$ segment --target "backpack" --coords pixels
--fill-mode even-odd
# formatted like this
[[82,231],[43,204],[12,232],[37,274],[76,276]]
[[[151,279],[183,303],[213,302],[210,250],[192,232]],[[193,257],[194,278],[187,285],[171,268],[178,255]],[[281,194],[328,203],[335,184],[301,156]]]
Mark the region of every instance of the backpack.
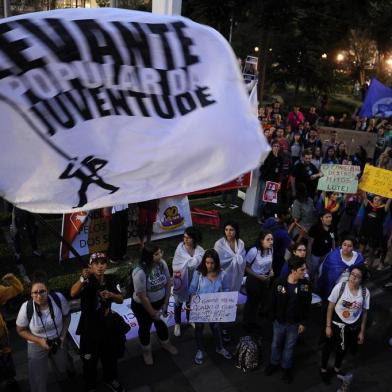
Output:
[[255,370],[259,365],[259,348],[255,340],[250,336],[245,336],[240,338],[240,340],[236,348],[235,354],[236,360],[236,367],[242,369],[246,373],[250,371]]
[[[62,312],[62,307],[60,298],[59,297],[56,292],[49,292],[50,297],[48,297],[49,299],[48,304],[49,302],[49,307],[53,321],[54,319],[52,300],[52,298],[54,302],[60,309]],[[29,299],[27,302],[26,310],[28,322],[30,324],[34,311],[34,307],[33,300]]]

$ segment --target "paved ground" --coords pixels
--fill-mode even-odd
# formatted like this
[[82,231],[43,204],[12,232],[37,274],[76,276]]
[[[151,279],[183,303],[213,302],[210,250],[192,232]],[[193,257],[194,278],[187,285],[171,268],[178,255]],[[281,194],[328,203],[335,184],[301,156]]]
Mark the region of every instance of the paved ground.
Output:
[[[312,309],[312,321],[297,348],[295,360],[295,380],[289,387],[280,380],[281,374],[277,373],[269,377],[264,376],[263,368],[268,360],[271,334],[269,323],[263,323],[262,327],[265,336],[265,340],[262,351],[263,363],[260,369],[248,374],[243,373],[235,367],[234,360],[226,360],[214,353],[212,337],[207,335],[208,358],[202,366],[194,365],[195,346],[192,327],[187,328],[181,337],[172,339],[180,351],[180,355],[174,358],[160,349],[154,336],[154,353],[155,365],[150,368],[144,367],[136,341],[128,342],[126,355],[119,364],[120,379],[130,392],[201,392],[212,391],[217,392],[284,391],[313,392],[336,391],[340,383],[336,380],[328,387],[321,382],[318,372],[320,353],[318,344],[320,333],[320,322],[323,318],[321,307]],[[392,333],[392,292],[381,289],[387,274],[380,272],[369,284],[372,294],[371,302],[372,324],[368,330],[366,343],[355,359],[351,358],[347,360],[345,368],[353,372],[355,378],[351,390],[359,392],[392,392],[392,347],[388,347],[388,340]],[[28,391],[26,345],[16,335],[15,329],[11,328],[12,341],[19,382],[23,391]],[[78,392],[81,388],[81,362],[74,351],[75,364],[79,374],[74,380],[61,384],[57,383],[52,373],[50,377],[48,392],[66,391]],[[233,327],[233,343],[230,347],[233,351],[238,337],[244,334],[239,323]],[[99,391],[107,390],[104,386],[100,386]]]

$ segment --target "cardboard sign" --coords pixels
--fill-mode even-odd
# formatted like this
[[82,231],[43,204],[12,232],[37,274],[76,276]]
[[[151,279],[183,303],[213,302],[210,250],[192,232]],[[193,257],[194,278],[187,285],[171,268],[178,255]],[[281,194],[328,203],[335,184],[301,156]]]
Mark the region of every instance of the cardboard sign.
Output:
[[377,136],[376,134],[365,132],[360,131],[337,128],[321,126],[318,129],[319,138],[323,144],[324,144],[329,142],[331,137],[331,131],[337,131],[337,142],[344,142],[347,146],[348,152],[350,155],[355,153],[356,146],[362,146],[366,150],[369,157],[373,157],[376,144]]
[[278,202],[278,198],[279,184],[271,181],[267,181],[264,189],[263,196],[263,202],[272,203],[276,204]]
[[351,165],[334,165],[323,164],[321,167],[321,171],[324,175],[319,180],[317,189],[329,192],[350,193],[356,193],[358,186],[358,175],[360,172],[360,167]]
[[368,164],[366,164],[363,175],[362,174],[360,185],[359,183],[359,188],[364,191],[388,198],[392,198],[392,171],[375,167]]
[[235,321],[238,301],[238,291],[233,292],[224,292],[200,294],[194,295],[191,300],[190,322],[230,322]]

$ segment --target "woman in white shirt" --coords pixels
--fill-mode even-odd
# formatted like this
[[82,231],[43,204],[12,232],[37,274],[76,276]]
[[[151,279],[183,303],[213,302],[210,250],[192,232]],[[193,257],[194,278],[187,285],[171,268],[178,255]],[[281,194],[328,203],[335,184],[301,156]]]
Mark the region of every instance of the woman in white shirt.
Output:
[[42,273],[36,273],[32,282],[31,294],[32,300],[27,301],[22,304],[16,322],[16,329],[19,335],[28,342],[27,350],[28,356],[28,366],[30,389],[33,392],[46,392],[48,373],[48,363],[50,359],[55,368],[61,376],[65,378],[67,362],[67,357],[64,343],[70,322],[69,307],[68,303],[62,294],[58,293],[49,293],[46,281],[46,276]]
[[273,275],[272,265],[273,243],[273,234],[269,231],[260,231],[256,245],[249,250],[245,257],[246,265],[245,270],[247,274],[246,283],[247,300],[244,309],[244,322],[247,328],[251,332],[255,332],[259,329],[256,322],[258,313],[260,306],[268,300],[268,296],[270,280]]
[[183,240],[177,247],[174,256],[172,264],[173,274],[173,294],[175,301],[175,313],[174,311],[175,320],[174,335],[178,337],[181,335],[181,314],[184,301],[187,305],[186,318],[189,323],[189,295],[188,290],[195,270],[201,262],[204,253],[204,249],[199,244],[201,240],[201,235],[200,231],[193,227],[189,227],[185,229]]
[[[225,272],[225,285],[228,287],[228,291],[238,291],[240,290],[245,269],[245,254],[246,254],[244,242],[239,237],[239,226],[236,222],[230,221],[225,223],[224,228],[224,236],[215,243],[214,248],[219,256],[221,269]],[[222,329],[223,339],[226,342],[230,341],[230,337],[228,333],[227,329]]]
[[328,298],[329,303],[327,312],[325,333],[326,337],[326,341],[322,353],[322,362],[320,372],[323,381],[329,383],[328,362],[331,353],[335,349],[335,362],[333,370],[335,374],[341,374],[341,364],[348,350],[355,354],[358,344],[363,344],[365,337],[365,330],[370,301],[370,295],[369,290],[364,287],[367,271],[365,265],[353,265],[350,269],[350,274],[348,280],[336,284]]

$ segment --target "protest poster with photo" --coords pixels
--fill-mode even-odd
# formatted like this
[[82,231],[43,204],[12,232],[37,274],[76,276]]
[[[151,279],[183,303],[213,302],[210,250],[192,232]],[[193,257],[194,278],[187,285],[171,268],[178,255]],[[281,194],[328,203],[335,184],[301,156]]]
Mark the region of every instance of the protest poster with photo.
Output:
[[265,186],[262,198],[263,202],[276,204],[278,201],[278,193],[280,185],[278,183],[270,181],[267,181],[265,185]]
[[388,198],[392,198],[392,171],[372,166],[373,165],[366,164],[359,186],[361,190],[377,195]]
[[252,170],[262,162],[268,153],[268,145],[260,133],[260,125],[249,101],[237,59],[228,42],[215,30],[178,15],[171,16],[114,8],[74,8],[24,14],[0,20],[2,30],[0,44],[1,71],[0,76],[0,112],[4,131],[0,145],[0,192],[4,198],[20,208],[36,213],[69,213],[92,210],[112,205],[132,203],[184,194],[217,186]]
[[360,173],[360,166],[348,165],[340,165],[336,164],[332,165],[326,164],[322,164],[320,169],[323,175],[319,180],[318,183],[317,189],[322,191],[331,192],[346,193],[353,194],[357,192],[358,186],[358,176]]
[[[87,255],[96,252],[107,250],[109,238],[109,227],[108,223],[104,218],[102,209],[89,211],[72,213],[63,215],[62,234],[65,239],[70,243],[81,256]],[[158,205],[158,212],[153,227],[152,241],[182,234],[187,226],[192,226],[192,221],[189,203],[187,196],[177,196],[168,198],[160,199]],[[129,225],[128,226],[128,245],[133,245],[138,243],[138,208],[137,204],[130,204],[128,214]],[[60,260],[67,260],[75,257],[68,247],[61,242],[60,247]]]
[[199,294],[192,296],[190,308],[191,308],[190,317],[190,322],[230,322],[235,321],[237,308],[238,296],[238,292],[219,292],[217,293],[213,293]]

